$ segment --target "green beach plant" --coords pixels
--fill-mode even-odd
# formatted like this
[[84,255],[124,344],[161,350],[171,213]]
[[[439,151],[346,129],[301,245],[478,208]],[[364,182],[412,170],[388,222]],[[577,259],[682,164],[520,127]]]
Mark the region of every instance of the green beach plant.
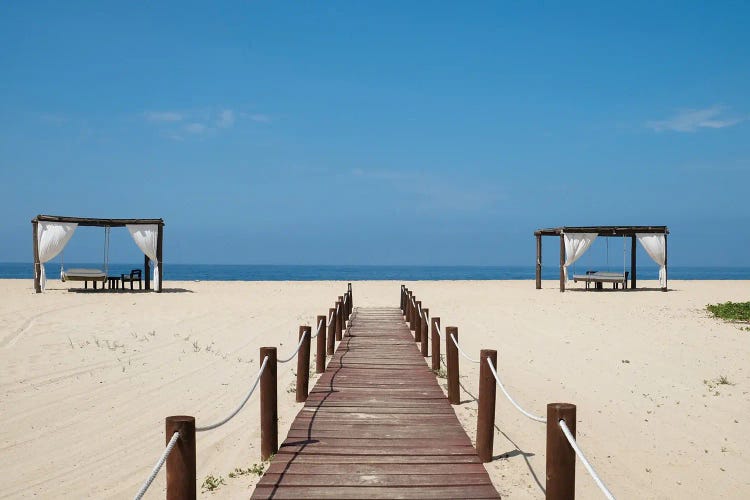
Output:
[[216,477],[212,475],[208,475],[204,480],[201,487],[202,492],[207,491],[214,491],[218,489],[222,485],[226,484],[225,479],[221,476]]
[[750,323],[750,302],[732,302],[727,302],[716,304],[707,304],[706,309],[716,317],[731,322]]

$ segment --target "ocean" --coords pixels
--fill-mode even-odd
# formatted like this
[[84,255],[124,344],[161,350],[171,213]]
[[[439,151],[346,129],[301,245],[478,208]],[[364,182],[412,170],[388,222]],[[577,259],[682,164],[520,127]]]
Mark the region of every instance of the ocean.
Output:
[[[534,266],[380,266],[358,265],[345,266],[323,265],[223,265],[193,264],[168,264],[164,265],[163,275],[165,280],[184,281],[314,281],[335,280],[350,281],[373,280],[533,280],[535,276]],[[669,268],[669,278],[677,280],[750,280],[750,267],[691,267],[675,266]],[[33,265],[28,263],[0,263],[0,278],[33,279]],[[658,269],[654,266],[638,266],[638,278],[642,280],[658,280]],[[143,265],[141,264],[109,264],[109,274],[115,276]],[[545,266],[542,273],[543,279],[559,279],[559,268],[555,266]],[[59,277],[59,265],[48,263],[46,267],[48,279]],[[102,268],[101,262],[97,264],[66,263],[66,268]],[[586,269],[581,268],[575,272],[581,272]],[[621,271],[612,267],[611,271]]]

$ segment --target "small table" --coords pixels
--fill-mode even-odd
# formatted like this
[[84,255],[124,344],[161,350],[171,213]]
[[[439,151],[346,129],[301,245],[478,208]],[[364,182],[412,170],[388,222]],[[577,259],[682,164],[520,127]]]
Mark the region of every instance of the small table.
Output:
[[108,285],[110,290],[113,289],[119,289],[120,287],[120,277],[118,276],[110,276],[106,279],[108,280]]

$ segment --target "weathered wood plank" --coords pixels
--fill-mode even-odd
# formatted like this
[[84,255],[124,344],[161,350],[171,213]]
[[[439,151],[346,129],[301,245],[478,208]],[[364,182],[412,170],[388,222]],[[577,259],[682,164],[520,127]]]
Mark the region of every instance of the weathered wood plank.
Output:
[[378,474],[401,475],[421,475],[425,476],[459,474],[481,474],[486,471],[484,467],[478,463],[416,464],[409,463],[409,467],[405,467],[401,464],[383,463],[372,463],[368,464],[356,463],[321,464],[296,462],[292,463],[279,461],[272,464],[266,472],[268,474],[320,474],[361,475]]
[[398,309],[360,309],[353,315],[348,332],[294,420],[286,439],[253,492],[253,498],[500,498],[469,439],[417,347]]
[[421,487],[409,488],[374,487],[367,486],[347,487],[324,486],[308,487],[278,487],[271,484],[259,484],[252,495],[252,499],[271,498],[280,500],[299,499],[340,498],[355,499],[431,499],[497,499],[499,495],[492,485],[438,487],[434,488]]

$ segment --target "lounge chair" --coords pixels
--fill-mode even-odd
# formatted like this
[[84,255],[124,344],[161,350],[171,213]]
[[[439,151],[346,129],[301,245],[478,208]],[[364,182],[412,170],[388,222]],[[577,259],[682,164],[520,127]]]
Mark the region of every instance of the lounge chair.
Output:
[[131,290],[135,289],[133,283],[137,281],[139,285],[139,290],[142,290],[142,273],[141,269],[134,269],[128,274],[121,274],[122,289],[124,288],[125,283],[129,281]]
[[97,269],[84,269],[81,268],[77,269],[69,269],[61,271],[61,279],[63,282],[68,281],[84,281],[85,288],[88,288],[88,282],[92,280],[94,289],[97,289],[97,282],[102,282],[102,288],[104,288],[104,283],[107,278],[106,273]]

